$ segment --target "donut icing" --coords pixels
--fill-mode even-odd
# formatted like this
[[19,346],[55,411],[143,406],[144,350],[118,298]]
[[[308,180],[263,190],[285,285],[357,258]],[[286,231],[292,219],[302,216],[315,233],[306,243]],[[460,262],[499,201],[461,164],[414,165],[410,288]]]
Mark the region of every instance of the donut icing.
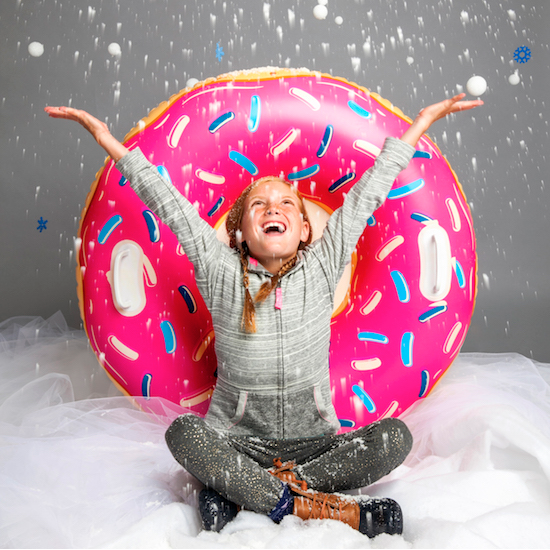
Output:
[[[474,231],[469,208],[455,174],[435,144],[424,135],[408,168],[399,175],[384,205],[370,218],[337,294],[331,325],[330,372],[334,404],[344,432],[384,417],[397,416],[431,391],[458,353],[467,333],[475,301],[477,276]],[[157,168],[223,237],[225,215],[244,187],[259,176],[284,174],[308,200],[308,210],[319,237],[323,220],[342,203],[343,197],[362,173],[372,165],[387,135],[400,136],[412,121],[380,96],[343,79],[305,70],[266,68],[223,75],[189,87],[155,109],[124,138],[129,149],[138,146]],[[127,395],[145,397],[141,404],[147,409],[150,396],[161,396],[198,414],[206,413],[217,377],[211,318],[196,287],[191,264],[170,230],[139,200],[109,158],[95,180],[81,218],[77,276],[81,314],[94,352],[112,380]]]

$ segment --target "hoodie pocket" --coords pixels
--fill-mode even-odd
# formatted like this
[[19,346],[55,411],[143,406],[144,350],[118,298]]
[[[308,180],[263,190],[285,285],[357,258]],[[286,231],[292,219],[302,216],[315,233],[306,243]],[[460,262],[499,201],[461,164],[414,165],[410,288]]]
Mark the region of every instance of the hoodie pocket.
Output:
[[235,412],[229,423],[228,429],[230,429],[237,425],[242,419],[244,415],[245,410],[248,397],[248,391],[240,391],[237,402]]
[[322,419],[330,423],[332,419],[331,416],[331,409],[327,405],[322,393],[321,386],[320,384],[315,384],[313,390],[314,388],[314,398],[316,407],[319,414]]

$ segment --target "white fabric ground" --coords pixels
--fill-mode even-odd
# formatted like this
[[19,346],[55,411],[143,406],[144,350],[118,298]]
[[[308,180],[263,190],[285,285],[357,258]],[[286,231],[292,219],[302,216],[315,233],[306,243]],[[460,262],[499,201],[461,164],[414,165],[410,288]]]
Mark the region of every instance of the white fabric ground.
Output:
[[404,465],[370,489],[368,493],[393,497],[403,506],[406,527],[402,536],[383,535],[371,540],[337,521],[304,521],[289,516],[278,526],[265,517],[244,511],[220,533],[202,532],[196,508],[196,492],[201,486],[177,465],[164,445],[164,430],[179,412],[176,407],[164,402],[165,415],[154,418],[141,412],[115,390],[89,349],[84,332],[68,330],[60,313],[49,319],[19,317],[0,324],[0,547],[7,548],[275,548],[549,548],[550,540],[550,365],[537,364],[517,354],[462,354],[430,396],[404,417],[415,438],[413,451]]

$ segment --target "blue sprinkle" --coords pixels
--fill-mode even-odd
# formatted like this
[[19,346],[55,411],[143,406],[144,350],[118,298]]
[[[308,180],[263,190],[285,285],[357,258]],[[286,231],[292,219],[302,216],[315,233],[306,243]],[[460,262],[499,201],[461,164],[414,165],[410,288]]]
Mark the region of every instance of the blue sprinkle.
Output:
[[125,186],[128,181],[124,176],[121,176],[121,177],[118,183],[119,183],[120,186]]
[[185,301],[189,311],[189,313],[194,314],[197,310],[197,306],[196,301],[188,287],[185,285],[181,285],[178,289]]
[[360,116],[364,118],[369,118],[371,117],[371,113],[352,100],[348,100],[348,105],[351,109],[354,112]]
[[416,212],[411,214],[411,218],[416,221],[423,223],[426,222],[433,221],[433,218],[421,213]]
[[261,100],[258,95],[254,95],[251,99],[251,108],[250,117],[248,123],[248,128],[250,132],[256,132],[258,128],[261,116]]
[[411,367],[413,364],[413,352],[414,334],[411,332],[407,332],[403,334],[401,341],[401,359],[405,367]]
[[243,168],[249,172],[252,176],[256,176],[259,171],[255,164],[249,159],[245,156],[236,150],[232,150],[229,154],[230,159],[238,164]]
[[160,240],[160,230],[158,222],[154,215],[152,211],[146,209],[143,213],[144,218],[146,222],[149,233],[149,237],[151,242],[155,243]]
[[151,387],[152,375],[150,374],[145,374],[142,380],[142,394],[147,400],[151,397],[150,393]]
[[410,300],[410,292],[409,287],[402,273],[394,269],[390,274],[394,283],[398,296],[399,301],[403,303],[408,303]]
[[355,421],[346,419],[338,419],[341,426],[342,427],[347,427],[351,428],[355,427]]
[[367,224],[369,227],[373,227],[376,226],[377,222],[375,217],[376,216],[372,215],[368,218],[367,223]]
[[421,374],[421,387],[419,395],[420,399],[421,398],[425,396],[427,392],[429,384],[429,373],[427,370],[423,370]]
[[357,334],[360,341],[365,341],[379,343],[386,344],[390,341],[387,336],[378,333],[370,332],[361,332]]
[[423,158],[432,159],[432,155],[430,152],[424,151],[418,151],[418,150],[413,154],[413,158]]
[[210,217],[214,215],[220,208],[224,202],[225,201],[225,197],[224,196],[220,196],[217,201],[211,209],[209,210],[207,215]]
[[464,270],[463,269],[460,263],[455,258],[454,265],[454,269],[457,279],[460,288],[464,288],[466,283]]
[[350,172],[337,180],[330,185],[329,190],[330,193],[333,193],[354,179],[355,179],[356,174],[354,172]]
[[419,190],[424,186],[425,182],[423,179],[419,179],[400,187],[391,190],[386,198],[392,199],[396,199],[404,197],[413,193]]
[[448,306],[444,305],[440,305],[432,308],[421,314],[418,318],[420,322],[426,322],[436,316],[447,311],[448,307]]
[[114,215],[107,221],[101,230],[98,237],[98,242],[103,245],[107,240],[116,227],[121,223],[122,223],[123,219],[120,215]]
[[225,113],[220,116],[210,124],[209,129],[209,133],[214,133],[218,130],[223,126],[235,118],[235,113],[230,111]]
[[320,158],[324,156],[327,151],[333,137],[334,129],[332,125],[327,125],[317,153],[317,157]]
[[172,180],[171,179],[168,171],[165,166],[159,165],[158,167],[157,165],[157,170],[162,177],[171,184],[172,184]]
[[169,321],[162,321],[160,324],[160,328],[161,328],[165,343],[165,347],[166,353],[170,354],[175,352],[176,348],[176,338],[174,329],[172,325]]
[[287,177],[289,180],[294,181],[305,179],[314,175],[318,173],[320,169],[320,165],[316,164],[297,172],[289,173]]
[[370,413],[376,412],[376,406],[374,402],[370,396],[358,385],[354,385],[352,388],[353,391],[362,402]]

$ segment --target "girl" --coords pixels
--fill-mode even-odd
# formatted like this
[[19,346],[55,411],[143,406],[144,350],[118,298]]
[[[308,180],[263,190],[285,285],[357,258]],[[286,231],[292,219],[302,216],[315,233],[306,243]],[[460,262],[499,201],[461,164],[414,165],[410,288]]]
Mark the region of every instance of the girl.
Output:
[[311,244],[311,228],[301,196],[286,181],[272,177],[262,178],[245,189],[230,211],[226,224],[230,239],[230,248],[220,242],[210,225],[201,219],[194,207],[169,184],[136,148],[131,152],[111,135],[106,125],[84,111],[63,107],[46,107],[48,115],[80,122],[112,158],[138,195],[175,234],[194,266],[197,285],[212,315],[219,378],[205,420],[188,413],[175,420],[166,433],[167,443],[176,460],[207,487],[198,498],[204,528],[219,530],[237,514],[238,506],[267,515],[277,522],[289,513],[304,518],[333,518],[344,522],[372,538],[380,533],[401,534],[402,517],[399,505],[392,500],[342,495],[333,492],[369,486],[403,462],[412,445],[412,436],[399,419],[386,419],[346,434],[336,435],[340,427],[331,401],[328,358],[334,290],[371,213],[383,203],[398,173],[406,167],[415,150],[416,143],[433,122],[451,113],[480,106],[482,101],[463,101],[464,93],[423,109],[400,139],[388,138],[373,167],[365,173],[349,192],[342,206],[332,214],[321,239]]

